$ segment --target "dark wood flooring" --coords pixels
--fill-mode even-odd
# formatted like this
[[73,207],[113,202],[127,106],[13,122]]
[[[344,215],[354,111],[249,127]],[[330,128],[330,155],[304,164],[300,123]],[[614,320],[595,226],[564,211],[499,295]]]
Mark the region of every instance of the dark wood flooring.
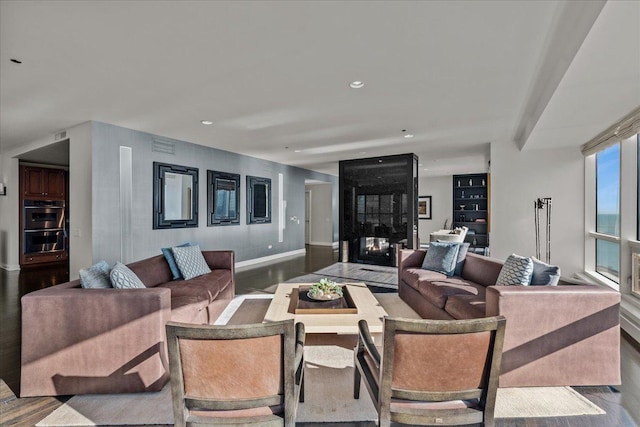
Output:
[[[6,384],[0,381],[0,426],[32,426],[64,402],[68,398],[16,398],[19,394],[20,358],[20,297],[24,294],[68,280],[68,267],[63,266],[56,268],[25,270],[18,272],[10,272],[0,269],[0,365],[0,377]],[[497,426],[532,427],[590,427],[638,426],[629,415],[629,411],[637,416],[639,402],[634,398],[640,394],[639,390],[625,388],[625,380],[623,378],[623,393],[611,387],[576,387],[575,389],[606,411],[606,415],[567,417],[515,419],[497,419]],[[297,257],[274,263],[241,270],[236,272],[237,293],[241,294],[261,291],[274,284],[321,269],[337,261],[337,252],[328,247],[308,247],[307,255]],[[640,355],[640,346],[623,332],[623,364],[630,360],[635,364],[631,367],[623,366],[623,372],[637,372]],[[300,426],[309,427],[331,426],[336,427],[374,427],[376,423],[301,423]],[[637,378],[626,382],[635,388],[637,382]]]

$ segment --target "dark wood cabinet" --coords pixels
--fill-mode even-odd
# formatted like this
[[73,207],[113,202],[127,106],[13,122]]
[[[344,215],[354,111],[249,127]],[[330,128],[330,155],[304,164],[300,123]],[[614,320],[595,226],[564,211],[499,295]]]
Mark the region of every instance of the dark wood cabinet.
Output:
[[66,192],[66,173],[64,170],[29,166],[22,166],[22,197],[25,199],[42,200],[40,199],[55,200],[65,200]]
[[62,252],[50,253],[39,253],[21,254],[21,260],[20,262],[21,266],[34,266],[47,263],[56,263],[66,261],[68,257],[67,251],[60,251]]
[[465,241],[470,243],[470,251],[483,254],[488,254],[490,226],[490,175],[484,174],[453,175],[453,223],[454,227],[461,227],[466,226],[468,230]]
[[19,246],[21,267],[32,267],[54,263],[66,262],[68,258],[68,239],[66,235],[67,175],[67,170],[50,167],[42,167],[35,165],[20,165],[20,191],[19,204],[20,208],[19,227],[20,242]]

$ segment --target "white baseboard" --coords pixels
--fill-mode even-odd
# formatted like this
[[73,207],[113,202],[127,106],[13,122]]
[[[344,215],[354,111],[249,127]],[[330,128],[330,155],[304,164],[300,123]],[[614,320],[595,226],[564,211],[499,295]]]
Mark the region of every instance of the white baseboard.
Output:
[[20,270],[20,265],[12,265],[8,264],[0,263],[0,268],[9,271],[16,271]]
[[235,269],[241,269],[245,268],[259,264],[272,262],[284,258],[302,255],[306,255],[306,249],[302,248],[297,250],[271,255],[264,257],[258,258],[237,262],[235,264]]
[[309,242],[309,245],[318,246],[329,246],[337,248],[338,247],[338,243],[336,242]]

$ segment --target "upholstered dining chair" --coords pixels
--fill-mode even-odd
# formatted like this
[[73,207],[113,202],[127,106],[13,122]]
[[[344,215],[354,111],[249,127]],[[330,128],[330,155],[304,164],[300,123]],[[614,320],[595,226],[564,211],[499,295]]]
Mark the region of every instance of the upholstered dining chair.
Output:
[[382,353],[381,356],[370,335],[367,323],[361,320],[359,324],[360,333],[358,345],[355,350],[354,398],[359,398],[360,384],[362,378],[378,412],[380,427],[390,426],[391,422],[414,425],[455,425],[481,423],[486,426],[494,426],[494,412],[504,336],[505,318],[499,316],[479,319],[445,321],[424,319],[420,320],[385,318]]
[[298,400],[302,398],[300,391],[303,387],[303,351],[305,336],[304,325],[291,320],[277,322],[232,326],[195,325],[172,322],[168,322],[166,326],[175,425],[179,427],[188,425],[294,426]]

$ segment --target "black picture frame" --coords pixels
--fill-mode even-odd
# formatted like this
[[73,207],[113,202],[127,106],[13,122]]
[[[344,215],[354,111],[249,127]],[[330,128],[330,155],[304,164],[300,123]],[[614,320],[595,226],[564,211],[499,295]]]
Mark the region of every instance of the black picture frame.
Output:
[[271,179],[267,178],[252,176],[247,176],[246,179],[247,189],[246,194],[247,192],[247,224],[258,224],[271,223]]
[[[166,229],[198,227],[198,168],[188,167],[177,165],[158,162],[153,162],[153,229]],[[177,196],[181,199],[178,218],[174,218],[175,214],[169,212],[166,205],[170,198],[175,198],[173,194],[166,194],[167,183],[169,179],[184,177],[186,183],[188,183],[190,178],[191,185],[186,187],[186,191],[180,191]],[[182,213],[186,210],[186,214]]]
[[240,175],[232,173],[208,170],[207,173],[207,195],[208,201],[207,226],[215,226],[240,225]]
[[432,196],[418,196],[418,220],[432,220]]

